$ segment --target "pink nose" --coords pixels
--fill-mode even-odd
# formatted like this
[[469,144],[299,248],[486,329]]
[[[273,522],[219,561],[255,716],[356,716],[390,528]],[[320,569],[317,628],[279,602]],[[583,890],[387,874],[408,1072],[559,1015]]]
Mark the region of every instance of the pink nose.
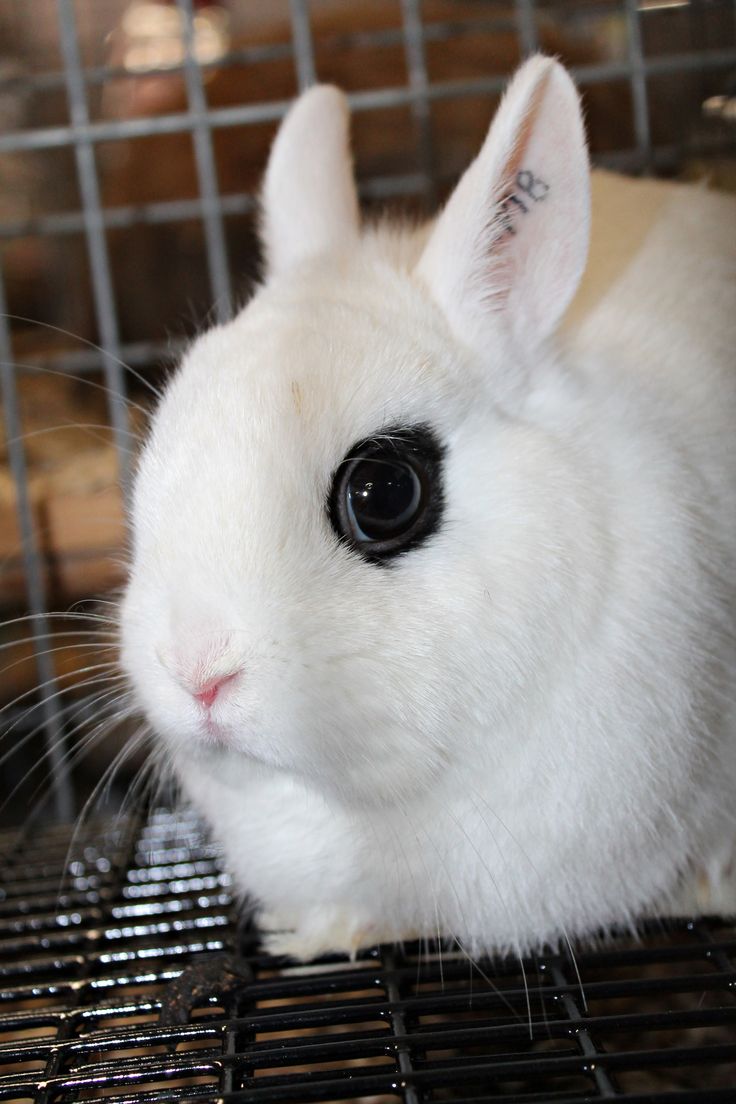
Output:
[[212,679],[201,685],[198,690],[192,692],[195,699],[206,708],[211,707],[222,687],[234,679],[238,672]]

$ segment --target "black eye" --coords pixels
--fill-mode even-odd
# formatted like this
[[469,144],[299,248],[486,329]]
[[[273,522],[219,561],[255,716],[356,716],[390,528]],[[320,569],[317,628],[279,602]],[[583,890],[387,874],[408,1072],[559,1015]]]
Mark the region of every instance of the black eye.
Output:
[[380,561],[416,546],[436,529],[441,511],[441,488],[440,481],[441,449],[427,427],[383,431],[378,437],[356,444],[339,467],[334,479],[329,502],[330,519],[337,535],[371,560]]

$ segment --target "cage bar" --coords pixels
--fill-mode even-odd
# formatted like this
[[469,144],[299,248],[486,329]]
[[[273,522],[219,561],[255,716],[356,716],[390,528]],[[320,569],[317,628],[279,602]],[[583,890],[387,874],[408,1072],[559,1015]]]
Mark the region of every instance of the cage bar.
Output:
[[102,212],[94,149],[81,132],[90,124],[82,66],[79,49],[73,0],[58,0],[58,26],[66,74],[66,83],[80,191],[83,205],[83,215],[93,282],[93,292],[102,350],[103,367],[108,388],[110,417],[117,446],[122,484],[127,487],[129,479],[128,419],[126,401],[126,385],[120,353],[120,344],[114,294]]
[[534,0],[516,0],[516,10],[519,36],[523,54],[527,56],[535,52],[538,47],[538,38],[536,24],[535,4]]
[[[86,124],[75,129],[67,126],[43,127],[0,135],[0,153],[58,148],[73,145],[76,140],[94,143],[190,131],[191,119],[187,112],[140,119],[129,119]],[[736,62],[736,47],[696,52],[687,52],[669,56],[651,57],[641,64],[641,72],[647,76],[674,74],[695,70],[709,71],[731,68]],[[206,120],[212,128],[224,128],[276,121],[283,117],[290,105],[289,101],[271,101],[260,104],[246,104],[235,107],[209,109]],[[426,90],[426,97],[431,101],[497,93],[507,84],[505,77],[452,80],[430,84]],[[421,98],[422,93],[404,85],[377,90],[368,90],[349,94],[348,99],[353,111],[370,111],[378,108],[407,106]],[[570,66],[570,71],[581,86],[631,77],[631,64],[619,62],[609,62],[593,65]]]
[[645,62],[643,53],[640,22],[640,15],[637,0],[625,0],[625,6],[628,36],[628,54],[630,66],[630,80],[634,118],[634,126],[638,153],[643,167],[648,168],[651,163],[651,143]]
[[[73,792],[66,754],[66,741],[58,703],[58,689],[53,660],[49,648],[50,641],[43,569],[28,488],[27,464],[22,423],[19,409],[13,352],[2,267],[0,262],[0,392],[4,413],[10,470],[14,480],[18,519],[23,551],[29,626],[32,630],[35,664],[38,676],[38,696],[43,725],[45,756],[51,776],[51,794],[56,815],[63,820],[71,820],[74,811]],[[13,723],[23,732],[21,723],[29,713],[24,709]],[[31,706],[30,717],[35,719],[35,711]]]
[[219,193],[211,130],[208,121],[207,103],[201,71],[196,61],[194,50],[194,12],[192,0],[176,0],[183,17],[185,48],[185,62],[184,71],[194,145],[209,272],[214,302],[214,315],[221,323],[231,318],[232,300],[222,208]]
[[401,0],[405,52],[409,86],[417,95],[411,106],[416,129],[420,168],[424,178],[423,191],[426,198],[430,203],[436,201],[436,174],[434,168],[434,158],[431,123],[431,107],[427,94],[430,83],[427,68],[424,45],[424,28],[422,17],[420,0]]
[[307,0],[289,0],[291,18],[293,53],[299,91],[303,91],[317,80],[308,3]]

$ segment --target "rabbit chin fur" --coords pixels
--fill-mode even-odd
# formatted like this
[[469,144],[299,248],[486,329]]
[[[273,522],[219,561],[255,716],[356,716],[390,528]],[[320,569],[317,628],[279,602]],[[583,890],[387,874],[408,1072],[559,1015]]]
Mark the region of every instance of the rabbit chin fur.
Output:
[[[520,69],[481,151],[433,226],[359,226],[344,102],[337,90],[318,86],[299,99],[278,134],[263,189],[267,280],[243,311],[194,342],[163,398],[137,472],[133,506],[133,562],[122,611],[123,661],[151,724],[183,788],[221,839],[239,891],[257,899],[274,934],[271,947],[304,956],[378,940],[446,932],[476,950],[526,948],[567,935],[587,935],[656,910],[732,909],[736,760],[733,701],[734,387],[733,204],[699,189],[670,187],[634,253],[566,330],[557,326],[578,286],[588,247],[589,177],[577,93],[558,64],[536,57]],[[333,473],[355,443],[389,426],[430,426],[443,445],[444,512],[438,532],[382,567],[337,542],[325,508]],[[194,682],[235,673],[209,710],[193,698]],[[656,185],[620,182],[635,215]]]

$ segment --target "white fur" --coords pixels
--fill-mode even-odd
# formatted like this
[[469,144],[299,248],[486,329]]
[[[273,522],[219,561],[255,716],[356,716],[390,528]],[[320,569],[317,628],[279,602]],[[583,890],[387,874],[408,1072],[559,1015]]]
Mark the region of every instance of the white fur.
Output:
[[[565,70],[551,59],[538,56],[522,67],[510,86],[478,156],[465,173],[437,223],[416,271],[431,289],[461,341],[475,346],[481,355],[493,335],[494,313],[504,310],[512,333],[527,346],[550,336],[570,302],[582,275],[588,247],[590,212],[588,160],[577,92]],[[532,175],[532,195],[517,186],[517,174]]]
[[270,273],[275,276],[303,260],[320,254],[351,250],[357,246],[359,235],[359,210],[348,147],[349,116],[345,98],[339,90],[330,86],[317,86],[297,100],[284,120],[273,146],[263,188],[263,237]]
[[[522,948],[628,921],[653,910],[732,906],[736,756],[733,709],[734,409],[734,323],[732,202],[694,189],[673,189],[674,213],[646,238],[629,266],[556,346],[545,341],[574,292],[586,250],[588,181],[577,96],[561,67],[536,58],[523,67],[496,118],[490,138],[432,232],[380,226],[352,238],[344,108],[335,90],[314,89],[302,97],[277,138],[264,197],[269,279],[238,317],[199,338],[163,397],[138,471],[133,505],[134,561],[123,609],[123,659],[144,708],[187,792],[222,839],[238,888],[259,900],[272,926],[289,930],[271,945],[301,955],[416,934],[453,933],[473,949]],[[335,540],[325,506],[333,472],[353,444],[389,425],[429,423],[444,444],[445,515],[438,533],[386,569],[366,562]],[[533,170],[550,184],[549,198],[526,213],[518,234],[491,234],[509,165]],[[244,669],[216,700],[209,729],[185,681]],[[334,194],[312,186],[325,143]]]

